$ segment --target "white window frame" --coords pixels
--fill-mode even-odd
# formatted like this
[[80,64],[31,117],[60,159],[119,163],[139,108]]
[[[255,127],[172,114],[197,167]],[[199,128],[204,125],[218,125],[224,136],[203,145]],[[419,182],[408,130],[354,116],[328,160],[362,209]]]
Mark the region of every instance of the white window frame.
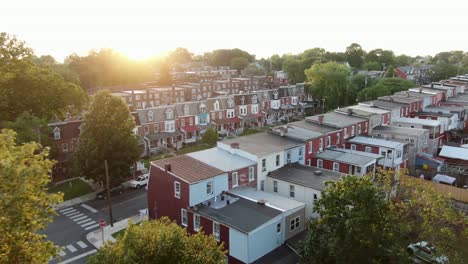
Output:
[[295,186],[293,185],[289,185],[289,197],[291,198],[295,198]]
[[[196,214],[193,214],[193,227],[194,231],[198,231],[197,232],[200,230],[200,226],[201,220],[200,215]],[[197,220],[198,218],[198,222]]]
[[185,127],[185,118],[181,118],[180,121],[181,127]]
[[251,106],[252,112],[253,114],[257,114],[258,112],[258,105],[256,104]]
[[238,172],[232,172],[231,176],[232,182],[232,187],[237,187],[239,185]]
[[254,174],[255,168],[253,167],[249,167],[249,181],[251,181],[255,180],[255,172]]
[[276,158],[275,162],[277,163],[275,163],[277,168],[278,167],[281,165],[280,159],[280,155],[278,155],[280,154],[276,155],[275,160]]
[[365,148],[365,152],[371,153],[372,152],[372,148],[370,146],[366,146]]
[[234,118],[235,112],[235,110],[234,109],[230,109],[228,110],[227,111],[227,118]]
[[214,222],[213,220],[213,235],[218,242],[220,241],[220,224],[218,222]]
[[175,181],[174,184],[174,197],[180,199],[181,197],[181,186],[180,182]]
[[344,130],[344,137],[345,139],[348,138],[348,133],[347,128],[342,129]]
[[274,193],[278,193],[278,181],[275,181],[274,179],[273,184],[273,191]]
[[361,129],[361,124],[358,124],[357,127],[357,132],[359,136],[362,132]]
[[290,231],[294,231],[296,229],[300,227],[300,216],[298,216],[290,220]]
[[317,168],[323,168],[323,160],[321,159],[317,159]]
[[214,110],[217,111],[219,110],[219,103],[217,99],[214,103]]
[[187,116],[189,115],[189,107],[190,106],[186,105],[184,107],[184,115]]
[[[339,172],[339,163],[338,162],[334,162],[333,165],[333,171],[338,172]],[[337,166],[337,170],[336,168]]]
[[60,129],[56,128],[55,130],[54,128],[54,139],[56,140],[60,140],[61,138],[61,136]]
[[355,126],[353,126],[355,125],[351,126],[351,136],[355,136]]
[[308,152],[309,154],[312,153],[313,149],[313,141],[309,141],[308,144],[309,149]]
[[245,104],[244,106],[240,106],[239,109],[240,115],[247,115],[247,107]]
[[63,143],[62,146],[62,152],[64,153],[68,153],[69,149],[68,147],[68,143]]
[[336,134],[336,144],[338,145],[340,142],[341,133],[339,132],[337,133]]
[[213,193],[213,181],[210,181],[206,183],[206,194],[208,195],[212,195]]
[[146,125],[144,127],[144,134],[149,134],[149,127],[150,126]]
[[166,119],[173,119],[174,115],[173,114],[173,110],[172,109],[168,109],[166,112]]
[[[182,208],[181,211],[181,225],[187,227],[188,225],[188,215],[187,210]],[[185,218],[185,222],[184,220]]]
[[323,150],[323,138],[320,138],[319,141],[319,149],[322,150]]
[[153,121],[153,111],[150,110],[148,113],[148,119],[150,122]]
[[331,145],[331,136],[327,136],[327,147],[330,147]]
[[356,151],[356,145],[355,144],[351,144],[350,149],[354,151]]

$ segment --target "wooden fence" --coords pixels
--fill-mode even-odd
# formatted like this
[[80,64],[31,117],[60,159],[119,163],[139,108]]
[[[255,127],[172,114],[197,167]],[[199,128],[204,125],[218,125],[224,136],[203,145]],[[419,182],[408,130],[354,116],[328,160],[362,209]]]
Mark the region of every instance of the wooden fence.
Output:
[[434,186],[435,190],[447,197],[460,201],[467,203],[468,203],[468,190],[447,185],[431,182]]

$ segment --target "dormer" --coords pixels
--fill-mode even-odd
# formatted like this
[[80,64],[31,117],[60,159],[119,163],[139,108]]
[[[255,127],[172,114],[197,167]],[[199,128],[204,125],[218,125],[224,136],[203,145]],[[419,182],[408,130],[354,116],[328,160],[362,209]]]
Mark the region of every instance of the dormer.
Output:
[[168,119],[173,119],[174,114],[173,116],[173,110],[171,109],[167,109],[166,112],[166,119],[170,120]]
[[199,109],[200,113],[206,113],[206,105],[202,103],[202,104],[199,105]]
[[232,108],[233,106],[234,108],[234,102],[232,98],[229,98],[228,101],[228,107]]
[[252,100],[252,104],[257,104],[258,103],[258,99],[257,95],[253,95],[251,99]]
[[184,107],[184,115],[187,116],[189,115],[190,111],[189,112],[189,107],[190,106],[186,105]]
[[152,110],[148,111],[148,121],[151,122],[153,121],[153,118],[154,114]]
[[219,102],[217,99],[214,103],[214,110],[217,111],[219,110]]
[[54,139],[56,140],[60,140],[61,138],[61,130],[57,127],[55,127],[53,131],[54,135]]

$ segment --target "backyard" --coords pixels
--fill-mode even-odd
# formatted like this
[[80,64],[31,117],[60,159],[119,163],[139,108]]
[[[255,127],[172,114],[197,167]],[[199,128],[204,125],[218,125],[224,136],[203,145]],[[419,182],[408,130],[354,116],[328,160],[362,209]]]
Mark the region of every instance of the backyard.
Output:
[[52,193],[58,193],[60,192],[64,194],[63,201],[68,200],[93,192],[93,189],[84,181],[81,179],[77,178],[72,180],[58,184],[50,188],[49,187],[49,192]]

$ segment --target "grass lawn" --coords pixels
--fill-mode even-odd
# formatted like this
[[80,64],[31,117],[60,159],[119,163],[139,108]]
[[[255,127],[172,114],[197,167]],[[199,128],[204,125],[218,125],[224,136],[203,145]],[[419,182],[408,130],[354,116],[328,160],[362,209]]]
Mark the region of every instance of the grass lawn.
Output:
[[158,160],[161,159],[168,158],[174,156],[170,153],[163,153],[158,155],[152,156],[148,158],[141,159],[140,162],[143,162],[145,167],[147,168],[151,167],[149,165],[150,161]]
[[54,193],[62,192],[64,194],[63,201],[75,198],[92,192],[93,191],[92,189],[87,183],[80,179],[73,179],[73,180],[59,184],[50,188],[49,187],[49,192]]
[[182,148],[178,151],[179,156],[180,155],[189,153],[203,150],[208,149],[213,147],[215,146],[203,144],[195,144],[197,145],[193,145]]
[[123,229],[112,234],[112,236],[116,239],[123,235],[125,233],[126,229],[127,228]]

